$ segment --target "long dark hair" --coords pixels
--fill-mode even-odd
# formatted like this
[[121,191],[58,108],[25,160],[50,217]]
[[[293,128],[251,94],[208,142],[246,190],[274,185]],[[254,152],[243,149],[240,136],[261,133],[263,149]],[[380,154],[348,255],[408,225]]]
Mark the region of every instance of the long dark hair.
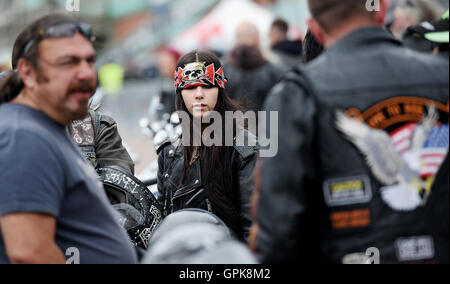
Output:
[[[233,146],[206,146],[202,145],[200,148],[200,156],[202,178],[207,197],[211,203],[214,214],[223,220],[238,237],[242,237],[240,213],[240,204],[239,193],[235,191],[237,180],[233,171],[232,158],[233,150]],[[181,57],[176,67],[183,67],[189,63],[203,61],[209,63],[213,63],[218,66],[221,66],[219,58],[213,53],[206,51],[193,51]],[[214,110],[219,113],[224,119],[226,111],[237,111],[242,109],[238,104],[229,98],[224,89],[219,89],[218,100]],[[184,167],[180,183],[182,184],[186,171],[190,166],[190,162],[195,150],[193,146],[184,146]],[[181,93],[177,93],[175,101],[177,111],[182,111],[189,113],[182,98]],[[223,127],[225,130],[225,120],[222,119]],[[189,114],[191,121],[193,121],[193,116]],[[234,121],[234,132],[237,129]],[[192,123],[189,123],[192,132]],[[186,128],[182,131],[189,131]]]
[[[23,58],[30,62],[38,74],[38,80],[43,78],[42,74],[39,67],[39,43],[34,44],[26,54],[23,54],[26,46],[30,41],[34,40],[36,41],[40,35],[40,30],[45,30],[49,27],[59,22],[73,20],[70,17],[62,14],[51,14],[35,21],[19,34],[14,44],[12,56],[12,65],[13,69],[17,69],[19,59]],[[20,78],[18,72],[14,71],[9,73],[2,80],[0,83],[0,104],[8,102],[12,100],[19,95],[23,87],[23,83]]]
[[324,52],[324,48],[316,39],[310,30],[308,30],[303,41],[303,48],[302,57],[303,63],[308,63],[313,60],[319,56]]

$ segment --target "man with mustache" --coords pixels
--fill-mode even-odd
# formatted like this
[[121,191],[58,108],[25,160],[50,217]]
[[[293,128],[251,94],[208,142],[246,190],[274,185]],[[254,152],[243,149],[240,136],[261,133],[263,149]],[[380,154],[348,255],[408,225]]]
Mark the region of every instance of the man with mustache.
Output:
[[69,135],[67,127],[71,121],[85,118],[88,113],[88,103],[96,88],[95,55],[92,30],[88,24],[74,21],[64,15],[50,15],[38,20],[26,28],[17,38],[13,50],[12,62],[14,70],[0,84],[0,263],[137,263],[136,254],[125,232],[118,223],[95,171],[83,157]]

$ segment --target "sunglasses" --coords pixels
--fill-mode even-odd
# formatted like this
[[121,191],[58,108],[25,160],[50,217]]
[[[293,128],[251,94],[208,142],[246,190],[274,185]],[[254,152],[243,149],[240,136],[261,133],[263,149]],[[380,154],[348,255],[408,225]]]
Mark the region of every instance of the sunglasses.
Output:
[[45,30],[40,30],[39,37],[28,42],[24,49],[23,55],[25,56],[37,42],[47,38],[53,38],[72,37],[78,32],[85,37],[92,43],[95,41],[95,37],[93,34],[93,29],[89,24],[81,22],[69,22],[65,21],[67,22],[62,22],[52,25]]

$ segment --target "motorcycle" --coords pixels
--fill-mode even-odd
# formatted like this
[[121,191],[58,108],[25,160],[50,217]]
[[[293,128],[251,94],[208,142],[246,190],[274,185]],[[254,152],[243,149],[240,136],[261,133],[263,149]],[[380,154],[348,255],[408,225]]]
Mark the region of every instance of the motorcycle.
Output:
[[[148,116],[141,119],[139,123],[142,133],[152,139],[155,149],[158,149],[161,145],[167,141],[176,139],[181,136],[182,130],[179,117],[177,112],[169,113],[165,110],[159,96],[154,96],[150,103],[148,110]],[[137,176],[150,191],[157,197],[158,193],[157,187],[158,161],[156,160],[148,165],[144,170],[140,172]]]

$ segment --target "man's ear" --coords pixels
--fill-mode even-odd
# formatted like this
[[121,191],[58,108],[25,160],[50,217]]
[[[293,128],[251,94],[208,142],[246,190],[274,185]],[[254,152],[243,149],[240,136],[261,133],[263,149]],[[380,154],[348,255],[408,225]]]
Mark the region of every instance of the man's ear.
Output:
[[20,78],[26,88],[32,89],[36,87],[37,83],[37,76],[35,68],[32,65],[29,61],[22,58],[20,58],[18,63],[17,68]]
[[326,34],[324,30],[316,20],[312,18],[308,18],[310,19],[307,19],[307,24],[309,29],[314,36],[318,43],[319,43],[323,46],[324,46],[325,40],[325,36]]

